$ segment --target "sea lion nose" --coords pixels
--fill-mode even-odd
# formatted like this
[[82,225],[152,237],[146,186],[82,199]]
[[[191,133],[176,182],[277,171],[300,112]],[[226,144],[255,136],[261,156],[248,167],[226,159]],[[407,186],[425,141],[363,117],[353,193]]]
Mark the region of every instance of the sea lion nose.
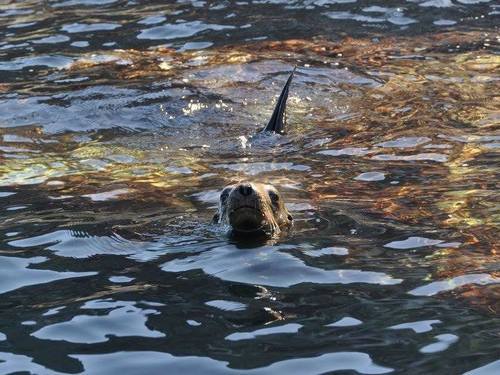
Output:
[[239,193],[243,196],[249,196],[253,191],[251,184],[247,183],[243,183],[245,184],[240,184],[238,188]]

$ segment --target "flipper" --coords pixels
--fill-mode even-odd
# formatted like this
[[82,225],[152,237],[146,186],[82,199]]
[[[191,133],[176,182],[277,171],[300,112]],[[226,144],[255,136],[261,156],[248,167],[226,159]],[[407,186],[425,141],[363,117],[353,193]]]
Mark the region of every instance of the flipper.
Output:
[[279,97],[275,108],[271,118],[267,125],[262,131],[274,132],[282,135],[285,131],[285,118],[286,102],[288,97],[289,89],[291,83],[296,69],[296,67],[294,67]]

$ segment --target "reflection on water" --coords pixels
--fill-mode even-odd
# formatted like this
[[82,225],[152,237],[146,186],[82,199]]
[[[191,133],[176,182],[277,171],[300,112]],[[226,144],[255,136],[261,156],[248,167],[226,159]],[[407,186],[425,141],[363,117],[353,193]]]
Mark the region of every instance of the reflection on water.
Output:
[[222,246],[203,252],[197,256],[172,260],[162,266],[163,270],[169,272],[183,272],[194,269],[202,269],[205,274],[217,276],[225,280],[251,284],[280,287],[288,287],[302,283],[331,284],[368,283],[385,285],[398,284],[403,280],[393,278],[383,273],[364,271],[353,269],[342,269],[326,270],[316,267],[311,267],[307,265],[296,256],[288,254],[285,248],[278,246],[266,246],[250,251],[239,249],[235,246]]
[[[134,337],[165,337],[164,333],[150,330],[146,327],[147,315],[158,313],[155,309],[148,309],[145,310],[135,307],[134,303],[123,301],[104,302],[103,306],[99,306],[101,301],[93,301],[92,308],[95,309],[117,307],[104,316],[86,315],[80,315],[76,316],[69,321],[45,326],[39,330],[32,333],[34,337],[45,340],[65,341],[76,343],[85,343],[89,344],[108,341],[110,336],[121,337],[129,336]],[[82,309],[89,308],[84,305]]]
[[1,293],[6,293],[13,290],[31,285],[35,285],[52,282],[58,280],[70,278],[95,275],[95,272],[75,273],[77,272],[57,272],[49,270],[37,269],[28,268],[30,265],[42,263],[48,260],[47,258],[43,257],[25,258],[7,257],[2,256],[0,259],[0,266],[1,274],[0,279],[1,283],[0,290]]
[[[74,355],[73,357],[79,360],[89,372],[97,374],[104,374],[108,371],[124,371],[129,374],[142,374],[145,370],[149,373],[161,373],[166,368],[176,373],[188,371],[194,368],[201,373],[234,374],[241,373],[241,370],[229,368],[227,362],[217,361],[209,358],[199,357],[175,357],[166,353],[152,352],[119,352],[111,354],[91,355]],[[364,374],[383,374],[393,371],[393,369],[376,365],[367,354],[358,352],[340,352],[338,353],[330,353],[311,358],[291,359],[273,363],[271,366],[244,371],[245,373],[254,374],[282,373],[301,374],[305,371],[313,371],[318,374],[326,371],[351,370]]]
[[[0,5],[0,373],[27,372],[39,374],[84,373],[217,373],[292,374],[346,372],[369,374],[396,373],[437,373],[446,367],[450,373],[498,374],[499,298],[498,240],[499,58],[496,25],[500,9],[494,1],[375,1],[151,1],[99,0],[5,1]],[[264,180],[279,186],[296,221],[292,234],[270,241],[241,242],[227,237],[223,229],[210,224],[221,187],[242,178]],[[288,135],[254,135],[267,121],[282,85],[294,65],[298,66],[288,102]]]

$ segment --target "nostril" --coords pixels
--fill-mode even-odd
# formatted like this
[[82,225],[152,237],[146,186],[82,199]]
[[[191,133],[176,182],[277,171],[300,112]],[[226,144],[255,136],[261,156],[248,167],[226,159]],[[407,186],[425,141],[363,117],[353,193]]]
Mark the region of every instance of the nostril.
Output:
[[241,184],[238,189],[241,195],[245,196],[249,196],[252,192],[253,190],[251,185],[249,184]]

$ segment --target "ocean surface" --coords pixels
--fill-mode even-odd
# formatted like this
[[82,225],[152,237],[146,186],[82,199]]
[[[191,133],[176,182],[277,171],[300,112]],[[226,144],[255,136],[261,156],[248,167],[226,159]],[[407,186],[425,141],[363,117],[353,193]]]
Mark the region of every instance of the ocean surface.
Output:
[[[499,2],[486,0],[357,0],[253,1],[1,0],[0,5],[0,374],[69,374],[459,374],[500,375],[499,153],[500,147],[500,94]],[[266,241],[241,241],[211,223],[222,187],[240,179],[270,182],[280,189],[295,220],[292,233]],[[276,98],[294,66],[298,68],[290,90],[287,112],[287,134],[253,137],[269,120]]]

